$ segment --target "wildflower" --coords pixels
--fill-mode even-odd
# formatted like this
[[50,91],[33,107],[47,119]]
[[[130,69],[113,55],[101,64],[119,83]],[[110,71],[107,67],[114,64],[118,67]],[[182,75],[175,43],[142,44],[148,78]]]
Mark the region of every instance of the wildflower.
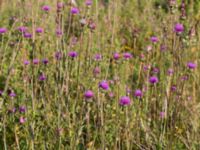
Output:
[[62,57],[62,53],[58,51],[55,53],[55,56],[56,60],[60,60]]
[[126,51],[123,55],[123,56],[125,59],[129,59],[132,58],[132,54],[127,52]]
[[23,34],[24,38],[32,38],[32,34],[27,32],[26,32]]
[[42,74],[39,76],[39,80],[42,81],[46,80],[46,76],[43,74]]
[[155,76],[151,76],[149,80],[150,83],[155,84],[159,81],[157,77]]
[[165,51],[167,50],[167,46],[162,44],[161,46],[160,44],[160,51],[164,52]]
[[51,6],[45,5],[43,7],[42,5],[42,10],[46,12],[50,11],[51,8],[49,7]]
[[175,85],[172,85],[171,87],[171,91],[173,91],[173,92],[177,90],[175,89],[177,89]]
[[149,65],[145,65],[143,68],[144,72],[145,71],[149,70],[151,66]]
[[39,59],[35,58],[34,60],[33,58],[33,64],[35,65],[39,64]]
[[90,99],[94,97],[94,93],[90,90],[87,90],[84,94],[84,96],[86,99]]
[[96,29],[96,25],[94,21],[89,21],[88,27],[92,30],[95,30]]
[[195,63],[189,62],[188,61],[187,66],[189,69],[195,69],[197,66]]
[[171,68],[169,68],[167,72],[169,74],[167,75],[172,75],[174,72],[175,71]]
[[151,40],[153,43],[157,43],[158,42],[158,38],[156,36],[152,36],[151,39]]
[[79,19],[81,20],[79,21],[82,27],[86,25],[87,24],[87,20],[85,18],[81,18],[83,19]]
[[100,61],[102,59],[102,55],[100,54],[96,54],[95,56],[95,60]]
[[64,7],[64,3],[60,2],[58,2],[57,5],[57,9],[59,9],[59,10],[63,8]]
[[48,58],[47,60],[46,58],[42,60],[42,63],[45,65],[49,64],[48,63]]
[[20,117],[19,121],[21,124],[25,123],[26,119],[24,117]]
[[44,32],[43,28],[39,27],[37,28],[36,29],[36,33],[43,33]]
[[155,73],[159,73],[159,69],[157,68],[153,68],[153,72]]
[[110,98],[113,98],[114,97],[114,93],[112,92],[110,92],[109,95]]
[[76,45],[78,41],[78,38],[76,37],[72,37],[71,42],[72,45]]
[[122,96],[120,99],[120,103],[119,101],[120,105],[124,106],[129,105],[130,105],[130,101],[131,102],[129,97],[127,96]]
[[71,9],[71,13],[74,14],[72,15],[79,14],[79,9],[76,7],[72,7]]
[[105,90],[108,90],[109,88],[109,86],[108,82],[104,80],[105,81],[103,81],[99,83],[99,87]]
[[188,80],[189,77],[187,75],[183,75],[181,78],[182,81],[184,81]]
[[74,51],[70,51],[68,54],[68,56],[71,56],[69,57],[74,58],[78,56],[78,53]]
[[24,106],[20,106],[19,108],[19,112],[24,113],[26,111],[26,107]]
[[102,70],[98,67],[95,67],[93,71],[93,74],[96,75],[100,73],[101,71]]
[[135,90],[134,95],[135,97],[139,98],[143,97],[141,96],[143,95],[141,90],[140,89],[136,89],[138,90]]
[[140,59],[143,60],[145,59],[145,56],[142,52],[140,55]]
[[150,52],[152,50],[152,46],[150,45],[148,45],[146,49],[147,52]]
[[63,34],[62,30],[58,28],[57,30],[56,28],[56,35],[59,37],[63,35]]
[[16,95],[13,91],[8,95],[13,98],[13,97],[17,96]]
[[116,53],[113,54],[113,58],[116,60],[118,60],[120,58],[120,54],[116,52]]
[[85,3],[87,6],[91,6],[92,4],[92,0],[86,0]]
[[18,27],[18,31],[22,33],[25,33],[27,31],[27,27],[23,26],[19,26],[21,27]]
[[181,33],[184,31],[184,26],[182,24],[178,23],[177,23],[174,28],[174,30],[175,32],[180,34]]
[[24,60],[24,65],[29,65],[31,63],[27,60]]
[[0,28],[0,34],[3,34],[7,32],[7,29],[5,28]]

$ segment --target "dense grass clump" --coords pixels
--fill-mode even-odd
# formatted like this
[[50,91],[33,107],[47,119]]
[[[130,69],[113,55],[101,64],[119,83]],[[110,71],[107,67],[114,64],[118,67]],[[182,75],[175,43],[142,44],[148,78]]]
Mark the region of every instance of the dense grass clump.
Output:
[[200,54],[200,1],[196,0],[73,0],[15,0],[11,2],[7,0],[0,0],[0,126],[0,149],[38,150],[42,149],[55,150],[69,149],[74,150],[137,150],[164,149],[169,150],[200,149],[200,70],[199,66]]

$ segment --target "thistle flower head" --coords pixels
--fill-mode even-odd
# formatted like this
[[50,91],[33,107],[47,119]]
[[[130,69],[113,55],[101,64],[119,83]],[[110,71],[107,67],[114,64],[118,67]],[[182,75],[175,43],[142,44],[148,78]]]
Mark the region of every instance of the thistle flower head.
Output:
[[99,84],[99,86],[101,89],[108,90],[109,89],[109,85],[107,81],[103,80],[105,81],[101,81]]
[[149,78],[149,82],[153,84],[159,83],[157,82],[159,81],[158,78],[156,76],[152,76]]
[[125,106],[130,105],[131,101],[129,97],[127,96],[122,96],[120,99],[119,103],[121,104],[119,105]]
[[84,96],[86,99],[90,99],[94,97],[94,93],[90,90],[87,90],[84,94]]

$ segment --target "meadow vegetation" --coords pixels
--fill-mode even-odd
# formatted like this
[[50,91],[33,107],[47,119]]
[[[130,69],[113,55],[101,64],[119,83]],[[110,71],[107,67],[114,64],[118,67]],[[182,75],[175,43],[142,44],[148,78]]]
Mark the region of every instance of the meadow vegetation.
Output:
[[44,150],[126,150],[200,150],[200,70],[199,66],[200,56],[200,0],[78,0],[74,1],[64,0],[0,0],[0,149],[11,150]]

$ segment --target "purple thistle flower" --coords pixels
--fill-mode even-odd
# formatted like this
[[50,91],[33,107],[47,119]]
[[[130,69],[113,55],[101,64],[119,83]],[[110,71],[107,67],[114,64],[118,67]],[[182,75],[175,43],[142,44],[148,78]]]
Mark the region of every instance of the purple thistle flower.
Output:
[[64,7],[64,3],[62,2],[58,2],[57,5],[57,9],[62,9]]
[[92,0],[86,0],[85,3],[87,6],[91,6],[92,4]]
[[98,67],[95,67],[93,71],[93,74],[96,75],[100,73],[101,71],[102,70]]
[[113,58],[116,60],[118,60],[120,58],[120,54],[116,52],[116,53],[113,54]]
[[110,98],[113,98],[114,97],[114,93],[112,92],[110,92],[109,95]]
[[48,62],[48,58],[47,60],[46,58],[42,60],[42,63],[45,65],[47,65],[49,61]]
[[135,97],[139,98],[143,97],[141,96],[143,95],[141,90],[140,89],[136,89],[138,90],[135,90],[134,95]]
[[27,27],[23,26],[19,26],[21,27],[18,27],[18,31],[24,33],[27,31]]
[[24,38],[32,38],[32,34],[27,32],[26,32],[23,34]]
[[79,9],[76,7],[72,7],[71,9],[71,13],[74,14],[72,15],[79,14]]
[[26,109],[26,107],[24,106],[20,106],[19,108],[19,112],[24,113],[25,113]]
[[175,85],[172,85],[171,87],[171,91],[173,92],[177,91],[175,90],[177,89]]
[[102,59],[102,55],[100,54],[96,54],[94,58],[95,60],[100,61]]
[[109,85],[107,81],[103,80],[105,81],[101,81],[99,84],[99,87],[105,90],[108,90],[109,89]]
[[156,43],[158,42],[158,38],[156,36],[152,36],[151,38],[151,42]]
[[39,76],[39,80],[42,81],[46,80],[46,76],[43,74],[42,74]]
[[76,45],[78,41],[78,38],[76,37],[72,37],[70,42],[71,42],[72,45]]
[[45,5],[43,7],[42,5],[42,10],[47,12],[50,11],[51,8],[49,7],[51,6]]
[[165,51],[167,50],[167,46],[162,44],[161,46],[160,44],[160,51],[164,52]]
[[186,75],[185,75],[181,77],[181,80],[184,81],[188,80],[189,77]]
[[42,81],[46,80],[46,76],[43,74],[42,74],[39,76],[39,80]]
[[40,27],[39,27],[37,28],[36,29],[36,33],[43,33],[44,31],[44,29]]
[[17,96],[16,95],[13,91],[8,95],[13,98],[13,97]]
[[159,73],[159,69],[157,68],[153,68],[153,73]]
[[96,25],[95,22],[91,21],[90,21],[88,26],[91,30],[95,30],[96,29]]
[[20,117],[19,121],[21,124],[25,123],[26,119],[24,117]]
[[169,74],[167,75],[172,75],[174,72],[175,71],[171,68],[169,68],[167,72]]
[[0,34],[3,34],[7,32],[7,29],[5,28],[0,28]]
[[24,60],[24,65],[29,65],[31,63],[27,60]]
[[68,56],[71,56],[69,57],[74,58],[78,56],[78,53],[74,51],[70,51],[68,54]]
[[126,51],[123,55],[123,56],[125,59],[129,59],[132,58],[132,54],[127,52]]
[[57,30],[56,28],[56,35],[59,37],[61,37],[63,34],[62,30],[58,28]]
[[125,106],[130,105],[131,100],[130,99],[128,96],[122,96],[120,99],[120,103],[119,101],[120,105]]
[[55,56],[56,60],[60,60],[62,57],[62,53],[58,51],[55,53]]
[[182,24],[178,23],[177,23],[174,28],[174,30],[175,32],[180,34],[181,33],[184,31],[184,26]]
[[194,69],[198,66],[196,64],[192,62],[188,62],[187,65],[188,68],[190,69]]
[[149,78],[149,82],[153,84],[159,83],[157,82],[159,81],[158,78],[156,76],[152,76]]
[[39,59],[35,58],[34,60],[33,58],[33,64],[35,65],[39,64]]
[[94,97],[94,93],[90,90],[87,90],[84,94],[84,96],[86,99],[90,99]]
[[144,72],[145,71],[149,70],[151,66],[149,65],[145,65],[143,68]]
[[140,59],[143,60],[145,59],[145,56],[142,52],[140,55]]

